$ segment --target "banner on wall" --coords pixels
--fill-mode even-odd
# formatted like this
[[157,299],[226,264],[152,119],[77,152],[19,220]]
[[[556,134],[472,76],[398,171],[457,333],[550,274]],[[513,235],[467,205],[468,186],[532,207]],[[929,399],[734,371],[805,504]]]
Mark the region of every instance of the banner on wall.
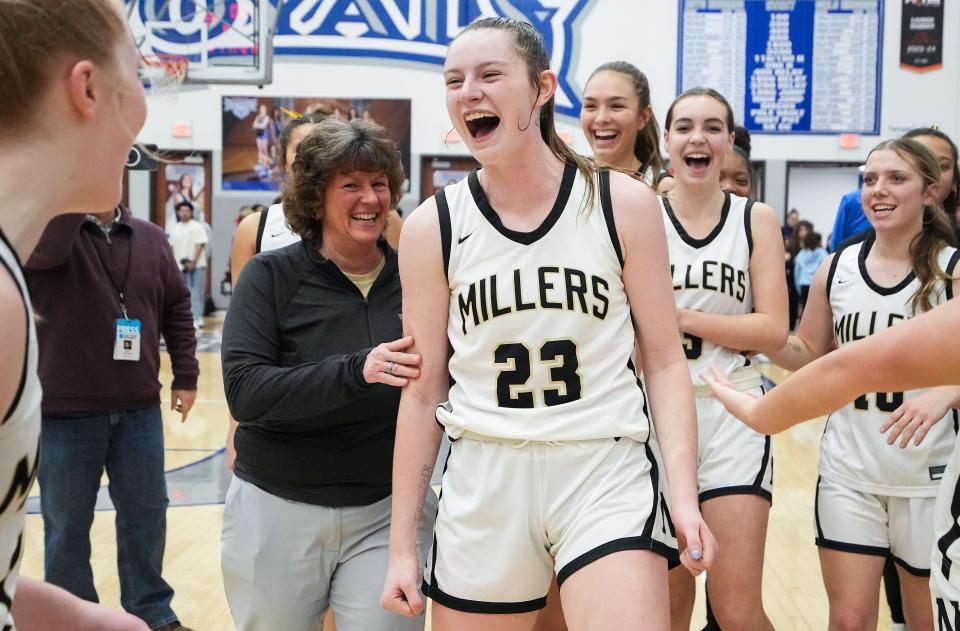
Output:
[[844,133],[879,134],[882,54],[883,0],[679,0],[677,93],[695,86],[713,87],[726,97],[735,111],[735,119],[752,132],[771,134],[840,134]]
[[290,118],[290,113],[302,114],[317,111],[352,119],[370,120],[383,126],[400,151],[404,171],[409,178],[411,147],[411,101],[406,99],[333,98],[313,97],[268,97],[224,96],[222,100],[222,190],[265,191],[278,191],[282,180],[281,169],[284,158],[280,152],[280,133]]
[[[579,44],[577,24],[595,0],[286,0],[268,0],[275,7],[279,6],[272,43],[274,56],[380,57],[442,66],[450,43],[466,26],[479,17],[510,17],[530,22],[542,34],[550,59],[550,67],[557,72],[559,84],[555,99],[557,113],[579,117],[580,99],[572,81],[572,59]],[[231,19],[249,14],[244,0],[126,0],[129,9],[138,4],[139,10],[130,12],[131,28],[136,32],[145,32],[148,21],[163,24],[171,20],[175,27],[155,28],[151,33],[154,51],[179,54],[192,43],[203,41],[212,50],[242,58],[257,53],[254,47],[238,48],[236,29]]]
[[902,10],[900,56],[900,67],[919,72],[942,69],[942,61],[944,0],[904,0]]

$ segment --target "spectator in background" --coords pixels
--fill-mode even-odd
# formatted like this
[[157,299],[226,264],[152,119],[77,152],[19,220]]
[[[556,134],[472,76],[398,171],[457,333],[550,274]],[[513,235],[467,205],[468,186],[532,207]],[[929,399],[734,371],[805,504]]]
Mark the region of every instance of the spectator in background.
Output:
[[203,326],[204,306],[204,282],[207,263],[204,254],[204,247],[209,240],[203,224],[193,218],[193,205],[185,201],[178,203],[176,208],[179,221],[170,229],[170,243],[172,244],[175,258],[179,265],[190,293],[192,314],[195,328],[199,329]]
[[787,282],[789,307],[789,327],[792,332],[799,320],[799,298],[796,286],[795,273],[795,258],[802,249],[805,237],[814,229],[811,222],[804,220],[798,220],[789,237],[785,241],[785,270]]
[[814,231],[810,231],[804,236],[803,247],[795,257],[795,269],[794,274],[795,288],[798,295],[799,316],[802,317],[803,310],[806,304],[810,286],[817,269],[827,255],[826,251],[822,246],[822,236]]
[[41,447],[39,474],[45,546],[44,557],[45,579],[88,601],[98,602],[90,561],[90,531],[104,468],[109,476],[109,493],[116,510],[118,561],[122,607],[155,629],[189,631],[180,625],[171,606],[174,590],[161,576],[168,500],[164,474],[163,424],[160,405],[160,335],[166,342],[172,365],[171,406],[185,420],[195,400],[199,367],[195,356],[196,340],[191,323],[189,293],[161,228],[132,216],[123,206],[97,215],[67,215],[51,220],[27,266],[27,279],[36,312],[44,317],[39,327],[39,373],[43,388]]
[[829,245],[829,251],[834,252],[845,240],[870,228],[869,222],[862,209],[861,196],[863,166],[861,167],[859,176],[860,182],[857,190],[848,193],[842,197],[837,213]]
[[785,241],[791,237],[800,219],[799,211],[795,208],[792,208],[788,213],[785,219],[785,223],[781,227],[782,235]]

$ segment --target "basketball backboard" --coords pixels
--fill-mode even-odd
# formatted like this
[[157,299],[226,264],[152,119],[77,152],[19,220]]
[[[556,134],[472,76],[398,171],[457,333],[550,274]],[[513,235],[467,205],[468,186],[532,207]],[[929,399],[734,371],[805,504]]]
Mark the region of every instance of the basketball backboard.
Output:
[[270,0],[124,0],[128,21],[136,44],[144,55],[174,55],[186,58],[189,62],[185,84],[243,84],[264,85],[272,82],[272,37],[276,12]]

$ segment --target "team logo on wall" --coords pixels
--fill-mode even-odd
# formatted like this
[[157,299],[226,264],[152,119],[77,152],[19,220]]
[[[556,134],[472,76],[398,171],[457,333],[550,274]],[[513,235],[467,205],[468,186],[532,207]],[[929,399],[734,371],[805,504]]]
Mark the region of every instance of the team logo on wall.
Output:
[[[595,0],[284,0],[277,16],[273,45],[275,55],[298,55],[379,57],[442,65],[448,45],[467,24],[480,16],[506,16],[531,22],[543,35],[551,60],[560,80],[555,104],[560,114],[579,116],[580,104],[577,91],[571,87],[572,63],[577,47],[577,21]],[[131,11],[131,22],[155,21],[176,18],[184,22],[184,26],[153,33],[169,41],[170,52],[177,54],[187,40],[203,37],[208,44],[235,50],[236,42],[230,42],[255,13],[252,0],[127,0],[128,4],[138,4],[138,12]],[[269,0],[276,7],[278,0]]]

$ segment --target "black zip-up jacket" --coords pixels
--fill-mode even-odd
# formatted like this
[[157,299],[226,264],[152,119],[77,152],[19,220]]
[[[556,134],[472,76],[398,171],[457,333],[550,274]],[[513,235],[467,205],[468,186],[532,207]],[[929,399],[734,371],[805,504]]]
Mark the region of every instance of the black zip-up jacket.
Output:
[[320,256],[316,249],[302,242],[255,256],[245,267],[234,292],[223,330],[222,361],[226,394],[230,411],[239,423],[235,438],[237,457],[234,474],[270,493],[291,500],[323,506],[355,506],[371,504],[390,495],[392,458],[400,389],[382,384],[368,385],[361,374],[365,359],[374,346],[402,337],[401,292],[396,253],[382,242],[386,263],[366,298],[333,262]]

